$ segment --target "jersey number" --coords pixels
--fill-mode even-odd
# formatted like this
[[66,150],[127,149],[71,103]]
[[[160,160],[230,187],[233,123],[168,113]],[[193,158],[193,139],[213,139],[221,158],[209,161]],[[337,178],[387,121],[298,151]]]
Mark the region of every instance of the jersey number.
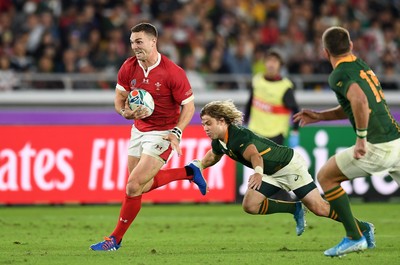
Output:
[[360,77],[365,80],[366,80],[375,96],[376,100],[376,102],[380,103],[383,98],[384,100],[384,95],[382,90],[380,89],[378,90],[377,86],[379,86],[379,81],[378,79],[372,70],[368,70],[368,71],[361,70],[360,73]]

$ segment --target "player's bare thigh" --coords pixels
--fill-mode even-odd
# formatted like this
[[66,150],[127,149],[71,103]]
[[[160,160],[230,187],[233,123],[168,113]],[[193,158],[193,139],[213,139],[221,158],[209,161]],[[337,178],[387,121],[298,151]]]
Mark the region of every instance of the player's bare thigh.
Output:
[[128,180],[126,187],[126,191],[129,196],[136,196],[141,195],[146,184],[154,178],[154,177],[159,171],[164,164],[161,160],[155,157],[146,154],[142,154],[141,158],[130,174]]
[[130,174],[134,168],[135,168],[138,163],[140,159],[139,157],[131,156],[128,155],[128,173]]

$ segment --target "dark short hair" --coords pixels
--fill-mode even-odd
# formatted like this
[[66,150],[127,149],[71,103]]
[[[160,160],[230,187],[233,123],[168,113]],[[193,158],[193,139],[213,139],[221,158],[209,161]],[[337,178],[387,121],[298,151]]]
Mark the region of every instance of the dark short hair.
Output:
[[157,38],[158,36],[158,32],[155,26],[149,23],[140,23],[131,28],[131,32],[142,32],[142,31]]
[[265,59],[267,59],[269,57],[274,57],[279,60],[281,65],[285,64],[284,63],[283,59],[280,53],[277,51],[273,49],[271,49],[267,51],[265,55]]
[[349,33],[345,28],[339,27],[330,27],[324,32],[322,36],[322,40],[324,48],[328,50],[329,53],[333,56],[338,56],[349,52],[350,50],[350,37]]

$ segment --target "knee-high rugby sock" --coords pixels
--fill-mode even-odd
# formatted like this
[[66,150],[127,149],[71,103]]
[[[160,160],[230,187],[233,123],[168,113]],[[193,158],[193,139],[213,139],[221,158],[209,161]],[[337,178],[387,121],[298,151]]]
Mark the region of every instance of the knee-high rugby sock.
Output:
[[295,214],[296,204],[295,202],[288,202],[276,200],[274,200],[266,198],[261,202],[258,214],[264,215],[268,214],[279,213],[290,213]]
[[[342,222],[341,220],[335,211],[330,206],[330,211],[328,217],[329,218],[336,221],[341,222]],[[363,232],[368,229],[366,222],[358,220],[356,217],[355,220],[357,223],[361,231]]]
[[342,223],[346,231],[347,236],[352,239],[356,240],[360,239],[362,235],[359,227],[356,220],[353,215],[350,207],[350,203],[348,197],[346,193],[340,185],[334,188],[325,192],[325,196],[326,200],[330,203],[331,207],[331,211],[335,211],[339,219]]
[[142,195],[131,197],[127,195],[126,194],[121,207],[118,223],[117,221],[116,229],[112,232],[111,236],[114,236],[118,244],[121,241],[124,235],[136,217],[139,212],[141,208],[141,201]]
[[176,168],[172,169],[160,170],[156,175],[153,180],[153,183],[149,191],[153,190],[157,188],[165,185],[173,181],[180,180],[188,179],[189,180],[193,179],[193,171],[192,169],[188,167],[183,167],[185,168]]

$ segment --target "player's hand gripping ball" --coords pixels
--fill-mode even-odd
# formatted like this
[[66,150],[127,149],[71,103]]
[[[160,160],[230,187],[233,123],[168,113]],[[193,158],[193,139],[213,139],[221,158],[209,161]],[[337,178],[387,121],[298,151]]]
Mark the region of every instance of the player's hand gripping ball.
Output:
[[134,110],[140,106],[143,106],[146,110],[148,114],[146,117],[150,116],[153,113],[154,109],[154,102],[153,98],[150,93],[145,90],[141,89],[135,89],[129,93],[128,98],[129,107],[133,110]]

